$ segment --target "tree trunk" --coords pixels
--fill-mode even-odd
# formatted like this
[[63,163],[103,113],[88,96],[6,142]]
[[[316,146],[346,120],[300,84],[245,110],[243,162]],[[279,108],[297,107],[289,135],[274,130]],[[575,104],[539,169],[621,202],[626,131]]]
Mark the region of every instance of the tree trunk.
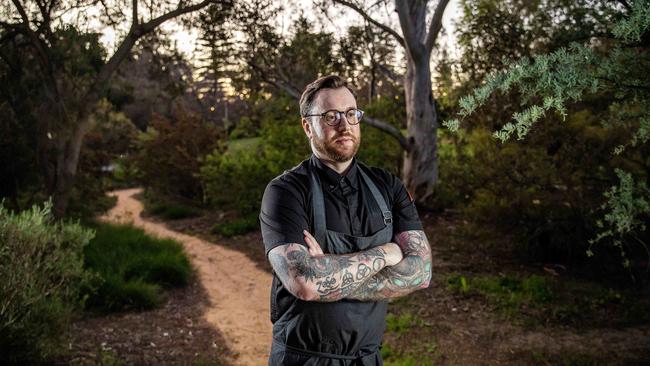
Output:
[[404,82],[407,117],[407,136],[411,149],[404,152],[402,179],[408,191],[416,198],[416,202],[420,205],[426,206],[426,202],[433,194],[438,178],[437,139],[437,133],[438,124],[434,101],[432,94],[431,74],[428,60],[429,56],[425,54],[418,60],[409,59]]
[[53,202],[53,213],[56,218],[63,218],[69,205],[69,203],[76,176],[81,149],[84,138],[90,128],[89,112],[81,113],[83,120],[76,124],[72,132],[61,137],[61,140],[57,147],[56,155],[56,172],[54,192],[52,192]]

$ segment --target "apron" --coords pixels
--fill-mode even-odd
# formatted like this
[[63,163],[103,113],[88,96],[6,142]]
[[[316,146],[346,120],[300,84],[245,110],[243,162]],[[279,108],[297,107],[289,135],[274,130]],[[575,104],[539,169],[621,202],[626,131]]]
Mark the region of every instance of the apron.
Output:
[[[363,302],[345,299],[335,302],[309,302],[296,299],[273,325],[273,342],[268,366],[315,366],[372,366],[383,365],[379,350],[384,331],[387,302]],[[314,236],[326,254],[348,254],[364,250],[390,242],[393,235],[392,214],[377,187],[360,167],[358,171],[380,209],[384,220],[384,227],[368,237],[355,236],[338,232],[327,230],[324,201],[320,180],[310,163],[309,167],[314,223]],[[279,280],[274,275],[274,286],[279,286]]]

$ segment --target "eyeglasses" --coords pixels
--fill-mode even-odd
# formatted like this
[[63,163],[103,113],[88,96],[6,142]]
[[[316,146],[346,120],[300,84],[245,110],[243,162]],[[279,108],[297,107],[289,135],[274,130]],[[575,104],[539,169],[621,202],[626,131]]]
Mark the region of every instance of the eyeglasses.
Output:
[[361,120],[364,114],[363,110],[353,108],[344,112],[336,110],[329,110],[323,113],[319,114],[313,114],[302,116],[306,118],[318,116],[319,117],[326,122],[327,125],[332,126],[338,126],[342,120],[344,115],[349,125],[354,125],[358,124]]

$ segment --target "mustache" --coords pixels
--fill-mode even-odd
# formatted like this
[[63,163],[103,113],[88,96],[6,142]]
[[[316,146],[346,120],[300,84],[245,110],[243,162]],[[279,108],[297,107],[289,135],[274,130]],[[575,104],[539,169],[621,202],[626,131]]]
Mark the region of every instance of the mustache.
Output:
[[336,139],[345,138],[349,138],[354,142],[356,143],[358,141],[356,136],[353,135],[348,133],[344,133],[334,136],[331,140],[332,142],[338,140]]

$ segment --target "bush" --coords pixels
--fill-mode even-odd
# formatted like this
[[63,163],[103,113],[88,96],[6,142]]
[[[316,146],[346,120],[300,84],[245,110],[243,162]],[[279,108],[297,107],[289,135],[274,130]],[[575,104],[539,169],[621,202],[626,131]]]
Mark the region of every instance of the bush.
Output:
[[580,261],[586,258],[587,240],[595,235],[597,214],[602,202],[602,193],[619,181],[614,171],[621,166],[643,175],[643,169],[634,162],[643,162],[642,153],[630,150],[611,160],[609,154],[626,136],[620,128],[606,128],[601,125],[597,115],[585,110],[575,110],[563,124],[550,123],[531,131],[526,141],[511,141],[500,143],[492,137],[490,131],[480,127],[452,136],[443,133],[443,146],[440,150],[440,183],[438,187],[438,199],[441,206],[461,208],[470,219],[519,235],[519,248],[523,257],[536,261]]
[[79,307],[80,289],[89,279],[89,275],[83,268],[83,249],[92,237],[93,232],[74,223],[59,223],[52,221],[51,210],[51,203],[47,203],[41,208],[35,206],[30,210],[15,214],[9,212],[0,204],[0,290],[0,364],[23,364],[43,362],[55,355],[60,347],[61,335],[75,309]]
[[212,229],[213,233],[222,235],[226,237],[232,237],[232,236],[244,234],[258,228],[258,216],[256,211],[244,217],[235,219],[227,222],[221,223],[216,224]]
[[194,207],[160,197],[154,194],[146,194],[144,199],[145,209],[148,214],[161,217],[161,218],[169,220],[177,220],[187,218],[195,217],[201,214],[200,210]]
[[180,244],[172,240],[152,238],[139,229],[127,225],[97,224],[96,229],[96,236],[85,249],[86,261],[89,270],[97,274],[93,284],[85,289],[89,296],[86,305],[91,308],[107,312],[131,309],[150,309],[161,303],[161,288],[182,287],[188,283],[191,273],[191,266]]
[[235,210],[243,217],[254,212],[258,212],[265,187],[271,179],[294,166],[309,156],[309,145],[299,124],[297,105],[292,99],[280,97],[265,101],[259,108],[262,127],[259,140],[233,140],[229,142],[227,151],[223,152],[218,149],[207,156],[200,172],[200,177],[205,189],[205,201],[216,207]]
[[[403,156],[403,151],[397,140],[391,136],[377,129],[366,124],[362,120],[361,125],[361,144],[358,154],[358,159],[368,165],[385,169],[398,176],[400,175]],[[403,100],[396,100],[384,97],[375,100],[370,104],[360,108],[364,109],[366,114],[378,119],[382,120],[399,129],[401,129],[406,119],[405,108]]]
[[156,116],[145,134],[141,136],[141,149],[135,161],[142,183],[145,187],[165,196],[180,197],[196,200],[200,200],[203,196],[203,187],[197,176],[204,157],[215,149],[219,150],[219,140],[221,133],[212,125],[205,123],[196,116],[189,114],[180,114],[176,121],[170,121],[161,116]]

